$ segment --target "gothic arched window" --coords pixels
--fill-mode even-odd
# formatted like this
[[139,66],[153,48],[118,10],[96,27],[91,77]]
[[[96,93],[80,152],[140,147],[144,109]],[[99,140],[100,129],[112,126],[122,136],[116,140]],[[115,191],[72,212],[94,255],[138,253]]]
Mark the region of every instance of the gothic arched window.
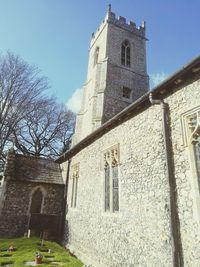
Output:
[[94,55],[94,66],[98,63],[99,51],[99,47],[96,47]]
[[118,146],[113,146],[112,148],[107,150],[104,154],[104,166],[105,196],[105,211],[115,212],[119,211],[119,173],[118,169],[119,165],[119,150]]
[[128,40],[126,40],[122,43],[121,48],[121,64],[125,66],[130,67],[130,44]]
[[72,171],[73,169],[72,176],[72,187],[71,202],[71,206],[72,208],[76,208],[77,204],[77,193],[78,187],[79,171],[79,164],[77,164],[73,166]]
[[105,168],[105,211],[110,210],[110,168],[108,163],[106,161]]
[[30,213],[41,213],[42,207],[43,198],[43,194],[40,188],[39,188],[33,193],[31,202]]
[[119,211],[119,190],[118,173],[118,165],[116,160],[114,160],[112,164],[112,178],[113,200],[113,212],[118,211]]
[[197,112],[196,112],[189,117],[189,121],[188,122],[190,131],[191,131],[190,141],[193,145],[193,149],[195,158],[195,162],[197,175],[199,187],[200,190],[200,111],[199,111]]
[[200,189],[200,136],[199,136],[196,141],[197,141],[194,145],[194,149],[196,162],[196,166],[198,178],[199,187]]

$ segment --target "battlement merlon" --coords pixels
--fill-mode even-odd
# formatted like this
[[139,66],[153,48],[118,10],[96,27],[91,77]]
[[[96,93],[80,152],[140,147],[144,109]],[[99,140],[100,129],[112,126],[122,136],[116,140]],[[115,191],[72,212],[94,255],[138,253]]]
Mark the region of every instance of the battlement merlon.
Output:
[[92,33],[92,37],[91,44],[92,45],[94,41],[100,33],[104,27],[106,23],[110,23],[117,26],[122,28],[135,34],[146,40],[148,39],[145,36],[146,25],[145,21],[142,21],[141,26],[137,27],[136,25],[137,24],[132,21],[127,22],[126,20],[127,19],[121,16],[117,17],[116,18],[116,14],[111,11],[111,5],[109,5],[108,8],[105,19],[103,21],[95,33]]

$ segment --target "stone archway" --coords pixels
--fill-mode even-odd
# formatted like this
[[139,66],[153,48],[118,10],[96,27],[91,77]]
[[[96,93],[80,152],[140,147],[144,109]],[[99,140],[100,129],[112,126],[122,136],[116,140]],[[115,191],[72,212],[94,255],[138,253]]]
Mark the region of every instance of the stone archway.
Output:
[[40,188],[37,188],[32,195],[30,210],[31,215],[33,213],[41,213],[42,209],[43,198],[43,194]]

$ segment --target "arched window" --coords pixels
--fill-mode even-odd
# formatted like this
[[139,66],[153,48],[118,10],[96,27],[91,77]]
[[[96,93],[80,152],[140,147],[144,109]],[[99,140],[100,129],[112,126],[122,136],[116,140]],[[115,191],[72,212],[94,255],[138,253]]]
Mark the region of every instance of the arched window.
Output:
[[115,159],[112,163],[112,179],[113,195],[113,212],[118,211],[119,211],[119,191],[118,174],[118,165],[116,160]]
[[121,64],[125,66],[130,67],[130,44],[128,40],[126,40],[122,43],[121,50]]
[[94,55],[94,66],[98,63],[99,51],[99,47],[96,47]]
[[72,167],[73,171],[72,176],[72,187],[71,202],[71,206],[72,208],[76,208],[77,204],[77,195],[78,187],[79,171],[79,164],[77,164]]
[[189,129],[190,127],[191,133],[190,140],[193,145],[194,156],[196,168],[197,177],[199,186],[199,191],[200,189],[200,111],[198,111],[190,116],[188,124],[189,124]]
[[106,161],[105,166],[105,211],[109,211],[110,209],[110,168],[108,163]]
[[35,189],[37,190],[33,193],[31,202],[30,213],[41,213],[42,207],[43,198],[43,194],[40,188],[37,188],[39,189]]
[[112,212],[118,212],[119,210],[119,175],[118,171],[119,163],[118,164],[119,158],[119,150],[118,146],[115,146],[110,149],[107,150],[104,154],[104,166],[105,196],[105,211]]
[[194,144],[194,148],[196,163],[197,174],[198,178],[199,188],[200,190],[200,136],[196,139],[196,143]]

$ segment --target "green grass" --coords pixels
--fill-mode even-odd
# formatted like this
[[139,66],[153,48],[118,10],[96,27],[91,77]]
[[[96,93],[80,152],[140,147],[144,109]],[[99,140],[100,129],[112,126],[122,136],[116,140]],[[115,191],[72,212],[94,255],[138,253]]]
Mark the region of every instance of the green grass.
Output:
[[[43,263],[36,266],[47,267],[54,267],[58,266],[69,267],[79,267],[83,266],[82,262],[76,258],[70,255],[69,252],[55,242],[44,241],[44,245],[42,248],[40,245],[41,241],[37,238],[18,238],[16,239],[0,239],[0,266],[5,266],[4,263],[9,262],[13,262],[13,266],[17,267],[21,267],[25,266],[25,262],[30,261],[34,261],[35,257],[35,253],[38,252],[43,256],[42,261]],[[49,257],[54,257],[54,261],[59,263],[61,265],[51,264]],[[16,251],[10,252],[6,251],[7,250],[11,245],[16,248]],[[51,249],[52,253],[40,251],[40,249]],[[4,256],[6,255],[12,255],[10,256]]]

